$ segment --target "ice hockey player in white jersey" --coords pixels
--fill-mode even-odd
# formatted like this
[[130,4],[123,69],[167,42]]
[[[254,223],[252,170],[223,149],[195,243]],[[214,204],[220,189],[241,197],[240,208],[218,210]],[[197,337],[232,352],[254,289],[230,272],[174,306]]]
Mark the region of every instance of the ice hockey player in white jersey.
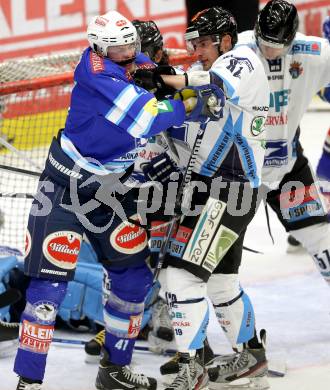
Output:
[[[239,309],[239,329],[235,334],[234,346],[241,347],[240,361],[247,376],[259,376],[258,383],[266,383],[267,364],[264,347],[256,335],[253,309],[248,296],[239,286],[238,271],[242,253],[242,246],[245,230],[256,211],[257,195],[261,180],[260,176],[264,158],[264,125],[268,111],[269,91],[267,79],[261,62],[249,47],[236,47],[237,37],[236,19],[228,12],[218,6],[202,11],[193,18],[185,34],[187,45],[198,57],[199,63],[184,75],[161,75],[164,82],[178,89],[189,86],[181,92],[183,99],[188,88],[210,83],[222,86],[226,96],[223,117],[217,122],[208,123],[194,165],[192,177],[192,209],[199,205],[198,215],[184,215],[172,240],[166,260],[167,266],[167,296],[172,310],[172,323],[180,357],[178,374],[168,389],[195,389],[207,386],[207,379],[202,363],[195,353],[202,346],[208,321],[207,289],[206,282],[214,278],[216,284],[230,290],[223,294],[217,291],[214,303],[222,306],[233,304]],[[180,157],[179,166],[186,166],[196,137],[200,130],[199,126],[184,123],[185,131],[180,127],[171,129],[170,134]],[[227,371],[229,375],[221,375],[222,384],[227,385],[238,376],[237,372]],[[242,206],[247,193],[249,198],[245,214],[232,212],[238,204]]]
[[[324,200],[329,219],[330,213],[330,184],[329,186],[330,178],[330,127],[329,129],[324,142],[322,154],[318,163],[316,170],[317,177],[320,182],[320,188],[323,195]],[[302,248],[301,244],[290,235],[288,237],[288,243],[287,252],[293,253],[298,251],[299,253]],[[318,96],[325,102],[330,103],[330,85],[323,88],[318,92]],[[330,17],[327,17],[323,24],[323,35],[330,43]]]
[[327,39],[311,36],[307,36],[297,32],[299,22],[296,6],[283,0],[273,0],[268,2],[259,15],[254,31],[243,32],[239,36],[239,44],[248,45],[255,51],[263,63],[266,72],[268,76],[271,93],[270,98],[270,107],[266,124],[267,128],[266,154],[262,176],[263,182],[271,191],[267,195],[267,202],[274,210],[285,228],[307,251],[313,258],[325,280],[330,284],[330,226],[327,222],[326,213],[318,185],[314,181],[314,175],[305,156],[299,141],[299,124],[313,96],[330,82],[330,45]]

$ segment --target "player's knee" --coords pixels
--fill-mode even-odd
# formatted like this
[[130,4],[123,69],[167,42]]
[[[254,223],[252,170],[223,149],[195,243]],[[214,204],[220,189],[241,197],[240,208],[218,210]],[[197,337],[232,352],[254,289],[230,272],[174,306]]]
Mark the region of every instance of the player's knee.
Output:
[[182,301],[187,299],[196,298],[202,298],[206,297],[206,284],[203,280],[186,270],[173,267],[167,267],[166,282],[167,286],[166,287],[168,296],[175,295],[178,300]]
[[143,302],[147,294],[151,287],[152,283],[152,273],[146,264],[144,264],[139,266],[120,269],[108,269],[109,278],[111,282],[111,293],[123,300],[131,302]]
[[241,294],[241,289],[239,283],[238,274],[212,274],[207,284],[207,293],[211,300],[214,305],[225,304],[232,301]]

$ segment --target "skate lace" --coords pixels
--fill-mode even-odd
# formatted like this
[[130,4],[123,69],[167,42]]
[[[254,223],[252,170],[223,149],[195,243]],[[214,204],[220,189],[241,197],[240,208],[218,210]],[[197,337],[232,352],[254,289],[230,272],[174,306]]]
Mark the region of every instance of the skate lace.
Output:
[[217,366],[219,370],[220,374],[225,374],[233,372],[245,367],[247,367],[246,366],[248,362],[248,353],[245,349],[244,351],[237,355],[237,356],[233,357],[233,359],[227,362],[219,363],[221,364]]
[[101,330],[100,332],[96,334],[96,335],[93,339],[102,347],[104,345],[105,339],[105,330]]
[[19,323],[13,322],[13,323],[2,321],[0,319],[0,325],[4,327],[11,328],[15,328],[19,327]]
[[160,301],[158,304],[157,310],[158,312],[159,322],[160,326],[165,327],[171,327],[171,323],[166,302],[165,302],[161,300]]
[[146,385],[148,385],[149,384],[148,377],[142,374],[133,373],[130,369],[130,368],[126,366],[127,367],[123,367],[122,373],[127,380],[135,384]]
[[191,361],[189,364],[185,364],[181,363],[179,365],[180,368],[178,373],[176,377],[170,386],[170,388],[178,388],[176,389],[182,388],[186,389],[187,387],[187,382],[188,384],[188,389],[192,389],[192,377],[196,374],[196,370]]

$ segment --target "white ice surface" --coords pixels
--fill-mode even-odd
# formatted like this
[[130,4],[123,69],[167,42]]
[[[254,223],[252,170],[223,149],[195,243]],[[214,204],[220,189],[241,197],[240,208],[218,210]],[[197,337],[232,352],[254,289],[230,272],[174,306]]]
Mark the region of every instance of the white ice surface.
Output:
[[[241,272],[241,283],[250,296],[254,305],[258,329],[266,328],[268,337],[268,354],[271,360],[278,359],[286,360],[288,373],[282,378],[269,378],[272,390],[330,390],[330,290],[319,274],[309,256],[303,252],[290,255],[286,253],[286,234],[275,215],[271,212],[271,223],[275,244],[273,245],[267,231],[265,213],[261,208],[248,230],[245,245],[263,252],[265,254],[259,255],[244,251]],[[84,363],[84,350],[80,347],[51,346],[43,390],[93,390],[97,366]],[[321,153],[323,141],[330,122],[329,112],[307,113],[303,119],[301,141],[313,166],[315,166]],[[134,370],[156,377],[161,381],[158,368],[167,358],[148,353],[134,353]],[[15,390],[17,381],[16,375],[12,372],[13,358],[0,359],[0,390]],[[217,352],[230,353],[230,349],[213,317],[209,331],[209,336],[211,344]],[[90,335],[82,335],[87,340]]]

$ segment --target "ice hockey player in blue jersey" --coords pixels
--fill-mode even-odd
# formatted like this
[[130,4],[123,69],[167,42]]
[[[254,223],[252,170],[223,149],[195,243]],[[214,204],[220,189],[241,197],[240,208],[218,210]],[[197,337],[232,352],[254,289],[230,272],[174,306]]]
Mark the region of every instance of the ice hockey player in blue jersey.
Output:
[[52,141],[44,171],[41,176],[37,193],[30,212],[26,242],[25,274],[32,278],[26,293],[26,306],[21,318],[21,328],[18,351],[16,356],[14,370],[19,376],[18,390],[40,390],[44,377],[47,355],[52,340],[56,313],[66,293],[68,281],[73,279],[83,234],[87,236],[104,266],[111,281],[111,289],[104,308],[104,316],[106,332],[104,357],[101,361],[96,381],[96,387],[103,390],[131,388],[156,389],[156,380],[141,374],[135,374],[129,369],[134,343],[139,332],[144,305],[144,300],[152,282],[152,275],[145,262],[149,252],[146,232],[142,227],[127,222],[128,218],[138,220],[137,205],[134,201],[135,193],[126,186],[134,165],[134,160],[147,138],[174,125],[182,125],[187,114],[195,105],[197,99],[184,102],[170,99],[158,102],[153,94],[135,85],[132,76],[136,68],[150,66],[150,60],[139,52],[139,41],[135,28],[130,21],[116,11],[110,11],[104,15],[93,18],[88,27],[87,33],[90,47],[84,51],[74,74],[75,85],[72,92],[71,102],[65,127]]
[[[324,144],[322,154],[317,167],[316,172],[318,177],[321,182],[320,184],[321,190],[325,199],[328,215],[329,218],[330,214],[330,128],[329,128]],[[330,17],[328,16],[323,24],[323,34],[326,39],[330,42]],[[328,86],[322,89],[318,94],[324,101],[330,103],[330,84]]]

